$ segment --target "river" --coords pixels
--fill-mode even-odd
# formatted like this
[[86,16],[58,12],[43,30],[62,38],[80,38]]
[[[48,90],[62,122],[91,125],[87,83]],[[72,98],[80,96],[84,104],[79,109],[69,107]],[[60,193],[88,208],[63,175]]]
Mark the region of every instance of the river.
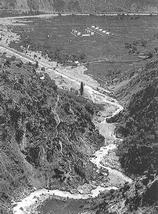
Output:
[[[94,198],[98,196],[100,192],[104,191],[108,191],[112,189],[117,189],[119,185],[123,185],[126,181],[127,182],[131,183],[132,181],[129,177],[125,176],[122,172],[114,168],[110,168],[109,166],[105,166],[102,162],[105,156],[111,151],[115,150],[117,147],[115,143],[116,138],[115,138],[114,134],[111,134],[111,139],[108,145],[105,138],[105,145],[99,149],[101,150],[96,151],[91,160],[97,167],[108,170],[109,177],[111,181],[109,186],[103,186],[105,185],[98,186],[89,193],[72,193],[64,191],[58,190],[45,190],[47,189],[36,190],[28,196],[19,202],[14,202],[14,206],[13,211],[14,214],[30,214],[34,212],[39,205],[43,204],[43,205],[40,211],[41,214],[64,214],[68,213],[71,214],[75,214],[79,213],[82,209],[81,208],[84,203],[83,200],[90,198]],[[90,95],[93,102],[109,104],[116,107],[112,115],[113,116],[119,113],[123,108],[116,100],[111,98],[106,95],[102,94],[89,86],[86,86],[86,89]],[[106,118],[101,122],[103,126],[107,126]]]

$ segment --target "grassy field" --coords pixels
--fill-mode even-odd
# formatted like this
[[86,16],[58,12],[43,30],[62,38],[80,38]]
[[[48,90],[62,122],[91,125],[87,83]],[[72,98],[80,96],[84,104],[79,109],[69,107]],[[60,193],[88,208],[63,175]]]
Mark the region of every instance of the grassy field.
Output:
[[[154,49],[158,47],[158,16],[133,16],[115,17],[77,16],[62,16],[60,17],[54,17],[50,19],[39,19],[41,18],[24,19],[29,23],[24,26],[15,26],[14,31],[20,34],[22,38],[22,42],[18,44],[11,44],[18,49],[21,44],[27,43],[41,50],[45,49],[53,51],[57,49],[61,49],[68,54],[73,55],[86,54],[86,61],[91,61],[105,58],[120,62],[118,63],[106,63],[108,62],[96,63],[87,65],[88,69],[87,73],[91,75],[101,83],[104,85],[106,81],[107,75],[110,72],[114,72],[118,73],[143,64],[145,62],[137,62],[141,53],[155,53]],[[83,33],[87,27],[91,27],[93,25],[97,26],[111,33],[108,35],[101,35],[95,32],[94,36],[86,37],[76,37],[71,34],[72,29],[75,29]],[[125,61],[130,61],[127,63],[121,63]]]

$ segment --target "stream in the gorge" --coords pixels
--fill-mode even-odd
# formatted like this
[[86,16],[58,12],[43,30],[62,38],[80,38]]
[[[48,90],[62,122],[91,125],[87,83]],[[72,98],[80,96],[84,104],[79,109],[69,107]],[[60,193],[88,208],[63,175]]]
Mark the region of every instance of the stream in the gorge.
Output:
[[[91,161],[99,168],[108,170],[108,177],[111,181],[109,186],[103,186],[105,185],[98,186],[89,193],[73,193],[57,190],[49,190],[43,189],[35,191],[25,198],[19,202],[14,205],[13,212],[15,214],[29,214],[33,213],[40,204],[40,214],[76,214],[81,213],[83,204],[85,203],[84,200],[90,198],[94,198],[98,196],[100,192],[104,191],[108,191],[112,189],[117,189],[118,186],[126,182],[133,182],[130,178],[126,176],[120,171],[104,164],[102,162],[105,156],[111,151],[115,150],[117,147],[115,142],[116,140],[114,134],[111,134],[111,139],[108,145],[105,138],[105,146],[101,147],[100,150],[96,151]],[[119,113],[123,108],[117,101],[93,89],[89,86],[86,86],[86,89],[90,95],[93,102],[102,103],[106,104],[107,103],[116,107],[114,112],[113,112],[112,116]],[[106,118],[101,122],[103,126],[107,126]],[[53,196],[57,197],[59,198],[53,198]],[[59,200],[63,198],[65,200]]]

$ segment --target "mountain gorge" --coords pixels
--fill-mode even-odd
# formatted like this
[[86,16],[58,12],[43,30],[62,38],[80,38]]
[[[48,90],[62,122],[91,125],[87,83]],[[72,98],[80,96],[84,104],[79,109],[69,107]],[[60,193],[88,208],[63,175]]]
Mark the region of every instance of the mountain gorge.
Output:
[[[115,95],[125,106],[124,110],[117,115],[107,120],[107,122],[116,124],[115,133],[117,137],[122,138],[122,142],[118,146],[117,154],[119,158],[122,167],[127,174],[135,179],[132,185],[126,184],[117,191],[106,194],[102,194],[102,196],[96,200],[92,200],[91,205],[97,214],[105,214],[103,213],[111,214],[115,213],[126,214],[156,214],[158,211],[157,207],[158,203],[158,130],[158,61],[155,59],[145,64],[142,68],[137,70],[131,75],[131,69],[129,75],[129,76],[122,73],[122,77],[120,75],[117,80],[121,82],[126,80],[126,84],[122,86],[116,91]],[[125,80],[122,80],[123,76]]]
[[[81,197],[84,201],[81,209],[86,210],[85,214],[158,214],[158,107],[158,62],[157,39],[153,42],[152,47],[147,46],[146,49],[152,53],[150,57],[133,62],[132,60],[128,69],[122,69],[116,62],[115,70],[104,68],[104,77],[105,83],[104,87],[89,85],[88,79],[84,79],[86,75],[81,72],[81,67],[87,68],[80,61],[76,64],[72,63],[67,66],[66,62],[77,61],[80,55],[71,55],[61,49],[49,49],[52,43],[61,44],[52,33],[52,40],[47,39],[50,32],[41,27],[47,24],[40,20],[40,26],[34,37],[26,31],[16,26],[16,30],[22,33],[21,41],[11,44],[10,48],[3,45],[1,38],[0,71],[0,214],[12,214],[16,206],[20,203],[18,213],[32,214],[39,212],[33,207],[30,213],[20,204],[33,193],[43,190],[48,191],[59,191],[62,195],[56,195],[61,203],[78,203]],[[62,0],[46,1],[24,0],[10,1],[1,1],[1,9],[17,9],[21,14],[25,11],[62,12],[97,13],[110,11],[129,11],[149,10],[156,11],[157,2],[147,0],[133,1],[118,0],[104,1],[77,0],[71,1]],[[48,28],[53,31],[63,25],[64,36],[59,35],[60,41],[64,40],[67,26],[60,21],[66,17],[78,19],[78,16],[58,16],[52,19],[54,24],[56,18],[60,20],[57,26]],[[45,207],[52,202],[52,198],[41,202],[39,195],[33,200],[40,210],[42,206]],[[127,16],[128,21],[127,25],[132,22],[135,26],[141,17],[145,23],[145,16],[132,16]],[[44,45],[38,44],[39,40],[38,35],[42,32],[46,32],[46,37],[42,40]],[[89,40],[70,36],[70,38],[85,44]],[[101,187],[101,193],[93,198],[91,193],[95,191]],[[101,43],[103,44],[111,40],[114,46],[119,45],[109,37]],[[75,211],[69,212],[63,204],[64,210],[60,213],[82,213]],[[119,180],[125,177],[127,182],[119,184]],[[81,97],[81,84],[86,92]],[[53,209],[47,208],[51,210],[40,212],[40,214],[50,213]],[[90,19],[107,17],[86,16]],[[150,20],[157,16],[146,16]],[[148,27],[151,36],[151,23]],[[59,204],[56,200],[52,206]],[[95,46],[93,50],[101,50]],[[135,33],[141,25],[138,24]],[[156,24],[153,24],[154,34]],[[118,21],[122,22],[125,16]],[[52,60],[58,63],[51,64]],[[32,51],[32,56],[27,54]],[[26,51],[23,47],[29,47]],[[119,17],[112,16],[111,19]],[[83,199],[82,195],[88,197]],[[86,22],[82,22],[84,27]],[[76,50],[76,41],[74,48]],[[130,178],[131,182],[127,183]],[[79,75],[75,75],[80,71]],[[103,103],[101,105],[95,103]],[[114,184],[110,180],[114,180]]]
[[0,3],[0,9],[2,9],[19,10],[16,12],[21,13],[27,11],[33,11],[54,12],[69,12],[74,13],[76,12],[81,13],[98,13],[119,12],[157,12],[158,10],[158,2],[155,0],[150,1],[148,0],[96,0],[1,0]]

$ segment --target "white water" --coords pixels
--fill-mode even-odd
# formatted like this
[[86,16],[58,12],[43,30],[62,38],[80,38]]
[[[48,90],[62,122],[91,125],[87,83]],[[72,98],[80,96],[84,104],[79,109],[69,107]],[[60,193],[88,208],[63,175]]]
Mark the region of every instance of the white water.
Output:
[[[127,182],[131,183],[132,181],[132,179],[131,179],[123,174],[123,173],[115,169],[111,169],[110,167],[107,167],[102,164],[101,165],[102,161],[106,155],[108,155],[109,152],[114,150],[118,148],[117,147],[115,143],[110,143],[112,144],[110,144],[106,146],[101,147],[100,150],[96,151],[94,156],[95,157],[91,159],[91,163],[92,161],[98,168],[103,168],[107,170],[108,170],[109,176],[111,179],[113,176],[118,183]],[[90,89],[90,93],[92,94],[92,93],[96,95],[94,96],[99,96],[100,98],[100,103],[108,103],[114,105],[118,108],[113,114],[112,117],[116,115],[121,111],[123,110],[123,107],[114,99],[108,97],[108,101],[107,98],[107,96],[103,95],[99,92],[97,90],[97,92],[92,89]],[[113,139],[113,142],[117,139],[116,138],[114,135],[110,138]],[[103,121],[102,123],[106,125],[106,121]],[[93,101],[95,102],[95,98]],[[108,116],[107,118],[109,118]],[[98,102],[98,99],[97,100]],[[105,140],[106,142],[106,139]]]

